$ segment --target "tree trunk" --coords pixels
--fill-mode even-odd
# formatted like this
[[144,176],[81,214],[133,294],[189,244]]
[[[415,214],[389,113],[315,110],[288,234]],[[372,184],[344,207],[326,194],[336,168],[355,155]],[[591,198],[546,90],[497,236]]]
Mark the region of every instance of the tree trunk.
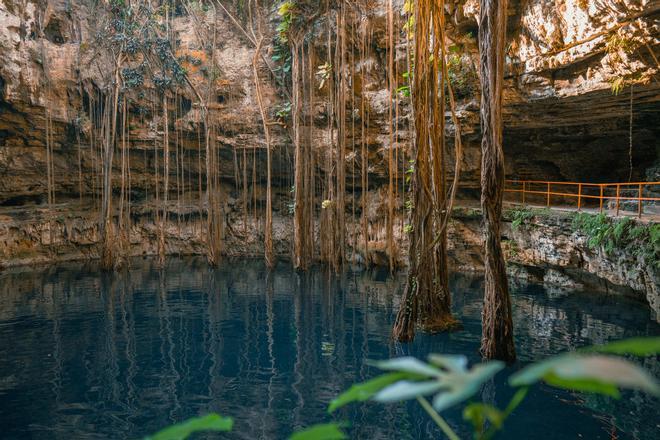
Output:
[[302,38],[295,37],[291,39],[292,66],[292,105],[293,133],[295,153],[294,166],[294,235],[293,264],[295,269],[306,270],[311,263],[312,256],[311,254],[313,235],[309,236],[313,226],[311,222],[309,205],[310,201],[310,164],[309,145],[303,145],[301,122],[302,118],[302,99],[301,92],[304,88],[304,65],[301,69],[301,59],[304,63],[304,47],[301,43]]
[[[264,133],[267,161],[267,178],[266,201],[266,206],[264,230],[264,254],[265,262],[268,268],[273,268],[276,262],[274,256],[272,236],[272,201],[271,170],[272,164],[271,151],[270,130],[267,118],[267,114],[264,103],[258,69],[258,64],[261,54],[261,50],[263,43],[263,37],[259,29],[258,42],[252,62],[253,74],[256,92]],[[255,7],[257,19],[259,23],[260,30],[260,15],[258,9],[258,3]]]
[[512,317],[505,262],[501,247],[500,224],[502,209],[505,173],[502,143],[502,95],[506,32],[507,8],[507,0],[480,0],[479,35],[481,85],[482,91],[481,102],[482,153],[481,176],[481,203],[485,233],[485,281],[484,308],[482,316],[482,333],[481,354],[485,359],[499,359],[511,362],[516,358],[513,334]]
[[164,168],[163,174],[164,178],[163,201],[159,229],[159,234],[158,249],[159,257],[158,261],[160,268],[164,267],[165,262],[166,250],[165,227],[166,229],[168,218],[169,186],[169,175],[170,171],[169,162],[169,130],[167,94],[163,91],[163,98],[162,102],[163,110],[163,146]]
[[392,332],[392,337],[400,341],[409,341],[414,338],[417,321],[425,331],[437,332],[452,330],[460,325],[451,313],[451,301],[448,278],[446,226],[450,212],[445,184],[444,88],[449,79],[444,74],[438,83],[439,74],[445,70],[444,45],[444,2],[437,6],[433,0],[420,0],[415,4],[415,59],[412,89],[412,99],[415,127],[415,157],[412,187],[410,192],[413,206],[410,222],[411,234],[409,254],[410,264],[407,281],[402,300]]

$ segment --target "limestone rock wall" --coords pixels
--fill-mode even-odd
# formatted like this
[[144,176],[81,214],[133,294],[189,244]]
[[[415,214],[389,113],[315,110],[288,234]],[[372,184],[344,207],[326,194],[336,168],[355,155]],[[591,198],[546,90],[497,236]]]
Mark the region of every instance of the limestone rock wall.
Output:
[[623,294],[648,303],[654,313],[655,319],[660,321],[660,267],[658,263],[657,248],[654,262],[636,252],[637,248],[634,244],[607,252],[603,245],[593,249],[589,245],[589,237],[573,227],[573,219],[571,215],[558,213],[552,214],[537,215],[519,227],[508,226],[504,232],[504,244],[511,273],[518,277],[528,278],[548,284],[564,290],[600,291],[611,294]]

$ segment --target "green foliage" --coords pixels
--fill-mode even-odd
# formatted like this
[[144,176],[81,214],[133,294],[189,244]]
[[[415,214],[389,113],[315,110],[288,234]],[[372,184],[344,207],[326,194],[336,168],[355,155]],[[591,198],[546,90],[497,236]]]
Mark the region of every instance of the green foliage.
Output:
[[200,65],[201,61],[189,56],[176,58],[170,40],[164,37],[166,26],[165,21],[168,5],[154,7],[148,2],[128,3],[124,0],[113,0],[105,6],[105,12],[102,16],[95,37],[95,46],[108,52],[112,58],[123,61],[121,72],[124,91],[143,87],[147,73],[151,74],[151,79],[158,88],[163,89],[183,84],[186,79],[187,72],[181,65],[181,61],[187,61],[194,65]]
[[610,85],[612,94],[616,96],[617,95],[622,91],[625,85],[625,79],[622,77],[615,77],[610,81]]
[[[660,337],[636,338],[583,349],[577,352],[562,354],[528,366],[509,377],[509,384],[518,389],[504,409],[480,402],[473,402],[466,405],[463,411],[463,419],[472,423],[475,439],[489,439],[504,426],[505,421],[523,401],[530,386],[542,381],[551,386],[569,390],[603,395],[618,398],[620,389],[636,389],[660,397],[660,386],[655,378],[639,366],[617,355],[653,356],[660,353]],[[483,384],[488,381],[504,368],[504,363],[493,361],[477,364],[468,369],[467,357],[460,355],[441,355],[431,354],[426,363],[412,357],[404,357],[373,363],[376,367],[387,372],[363,383],[355,384],[331,402],[328,408],[329,414],[350,403],[370,400],[387,403],[416,399],[450,439],[459,439],[439,413],[451,407],[466,402],[478,393]],[[233,429],[233,419],[212,414],[204,417],[195,418],[170,427],[145,439],[152,440],[182,440],[197,432],[227,432]],[[292,435],[290,440],[340,440],[348,438],[342,429],[347,426],[345,422],[316,425]],[[428,395],[434,395],[433,406],[424,398]]]
[[385,403],[411,399],[421,395],[435,394],[433,401],[433,407],[438,413],[470,398],[479,390],[480,386],[504,368],[504,363],[497,361],[493,361],[477,365],[471,369],[467,369],[467,358],[463,356],[443,355],[429,355],[430,364],[426,364],[414,358],[408,357],[400,358],[374,364],[380,369],[418,375],[421,380],[403,380],[388,386],[381,390],[374,396],[374,400]]
[[579,351],[605,353],[621,355],[630,355],[642,357],[650,356],[660,352],[660,337],[641,337],[639,338],[632,338],[620,341],[612,342],[604,345],[587,347]]
[[372,398],[376,392],[380,391],[385,386],[410,377],[410,375],[402,372],[398,372],[396,373],[384,374],[366,382],[352,385],[350,389],[331,401],[327,411],[331,413],[340,408],[352,402],[360,402],[368,400]]
[[405,178],[406,184],[410,182],[415,171],[415,160],[409,160],[409,166],[405,171]]
[[634,364],[622,358],[592,354],[582,354],[571,353],[558,356],[527,367],[510,377],[509,383],[516,387],[531,385],[542,380],[552,386],[572,390],[602,394],[617,398],[620,397],[619,388],[637,389],[656,396],[660,395],[660,386],[646,371]]
[[275,111],[275,115],[280,119],[287,119],[291,116],[292,106],[291,102],[286,102],[276,107]]
[[278,14],[280,17],[280,21],[276,29],[277,29],[278,35],[281,42],[286,43],[288,42],[289,33],[293,20],[294,15],[293,12],[295,7],[293,1],[287,1],[281,4],[278,10]]
[[404,23],[403,29],[406,33],[407,39],[412,39],[414,35],[414,28],[415,24],[414,17],[414,0],[405,0],[403,7],[403,10],[407,17],[405,24]]
[[189,8],[190,8],[192,12],[202,14],[207,12],[211,9],[210,8],[206,1],[200,0],[192,0],[190,1],[189,2]]
[[[488,439],[492,437],[496,432],[502,429],[504,422],[518,406],[522,403],[528,392],[528,388],[520,388],[515,394],[507,406],[505,410],[501,410],[492,405],[481,403],[472,403],[467,405],[463,412],[463,419],[471,422],[475,434],[475,438]],[[487,430],[487,422],[490,426]]]
[[494,361],[477,365],[471,369],[467,369],[467,357],[458,355],[430,355],[428,364],[411,357],[396,358],[388,361],[380,362],[374,364],[377,368],[391,372],[364,383],[355,385],[332,402],[330,408],[334,410],[351,402],[371,399],[379,402],[386,403],[412,399],[418,396],[434,394],[433,405],[436,411],[442,411],[473,396],[479,389],[482,384],[504,368],[504,363]]
[[321,424],[315,425],[305,430],[293,434],[290,438],[290,440],[343,440],[348,438],[341,428],[348,426],[344,423],[332,423],[328,424]]
[[124,88],[138,88],[142,86],[144,82],[144,68],[141,64],[138,68],[132,68],[128,67],[122,69],[122,76],[124,80]]
[[232,430],[233,424],[233,418],[223,417],[217,414],[210,414],[202,417],[193,418],[178,424],[169,427],[151,436],[146,437],[145,440],[182,440],[186,439],[193,434],[203,432],[228,432]]
[[[608,54],[608,62],[616,71],[618,66],[627,64],[622,58],[622,54],[631,53],[635,50],[636,44],[634,40],[618,32],[612,32],[608,37],[606,41],[606,50]],[[634,83],[634,79],[629,76],[627,78],[623,76],[615,76],[610,82],[612,94],[617,95],[622,91],[626,84],[627,80],[630,84]]]
[[412,77],[412,73],[409,71],[402,73],[402,76],[404,80],[404,85],[401,86],[397,88],[397,93],[399,93],[404,97],[409,98],[411,95],[410,81]]
[[585,213],[577,213],[574,217],[572,225],[575,232],[584,233],[588,239],[587,244],[590,249],[602,248],[608,256],[618,249],[624,250],[631,249],[634,255],[643,257],[650,264],[660,268],[660,224],[655,223],[647,224],[637,223],[627,217],[613,219],[603,214],[596,215]]
[[447,63],[449,78],[451,82],[452,88],[457,99],[472,98],[478,91],[479,78],[469,56],[454,53],[449,55]]
[[273,44],[273,51],[272,60],[278,64],[276,70],[280,72],[284,75],[290,74],[292,66],[292,58],[289,46],[289,34],[296,18],[297,6],[295,1],[291,0],[287,0],[280,4],[277,11],[279,17],[279,21],[276,28],[277,35]]
[[[526,397],[528,387],[542,381],[554,387],[575,391],[598,394],[618,398],[620,389],[636,389],[656,396],[660,396],[660,386],[654,377],[635,364],[623,358],[599,353],[618,354],[634,354],[640,356],[648,356],[660,353],[660,337],[631,339],[596,347],[588,347],[579,352],[563,354],[528,366],[509,377],[509,384],[518,389],[504,410],[481,402],[467,404],[463,412],[464,419],[471,422],[476,439],[489,439],[503,427],[505,421]],[[428,364],[411,357],[403,357],[373,364],[387,373],[360,384],[356,384],[330,403],[329,412],[351,403],[372,400],[385,403],[416,399],[449,438],[458,438],[439,413],[451,407],[467,401],[477,394],[482,385],[503,369],[504,365],[496,361],[478,364],[468,369],[466,356],[458,355],[430,355]],[[425,399],[426,395],[434,395],[432,408]]]
[[622,51],[628,53],[632,52],[635,48],[635,44],[633,40],[627,37],[616,32],[613,32],[607,39],[606,45],[606,49],[609,53],[613,53],[618,51]]
[[411,96],[410,87],[411,86],[405,85],[404,85],[397,88],[397,93],[399,93],[404,97],[408,98]]
[[508,211],[507,217],[511,218],[512,222],[512,228],[514,231],[519,229],[521,225],[523,225],[534,217],[534,213],[530,209],[526,208],[515,208]]

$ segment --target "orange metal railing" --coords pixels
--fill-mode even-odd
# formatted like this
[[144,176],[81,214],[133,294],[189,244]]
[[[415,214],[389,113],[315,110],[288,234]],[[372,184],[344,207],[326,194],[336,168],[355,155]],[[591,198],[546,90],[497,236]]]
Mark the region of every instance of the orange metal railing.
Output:
[[[660,193],[660,182],[609,183],[588,183],[523,180],[506,180],[505,193],[519,193],[522,204],[526,205],[530,196],[543,199],[547,207],[559,206],[558,199],[576,199],[577,211],[590,202],[594,202],[602,213],[605,201],[615,201],[616,216],[620,214],[622,201],[630,201],[637,204],[637,215],[641,218],[643,214],[643,202],[660,202],[660,197],[649,197],[644,195],[647,188],[655,187]],[[565,203],[560,205],[566,207]]]

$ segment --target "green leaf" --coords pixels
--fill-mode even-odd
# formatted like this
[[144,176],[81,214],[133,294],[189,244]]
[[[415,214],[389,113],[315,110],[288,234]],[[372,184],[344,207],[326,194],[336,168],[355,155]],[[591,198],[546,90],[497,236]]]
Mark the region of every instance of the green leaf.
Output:
[[500,361],[490,361],[485,363],[479,364],[475,366],[470,370],[468,374],[472,382],[478,382],[480,385],[489,379],[494,376],[505,367],[504,363]]
[[660,384],[643,369],[624,359],[609,356],[586,354],[565,354],[527,367],[511,376],[509,381],[512,386],[520,386],[529,385],[542,380],[553,386],[572,390],[604,394],[617,397],[618,393],[614,388],[623,388],[638,389],[653,395],[660,395]]
[[412,399],[418,396],[424,396],[439,391],[444,385],[438,381],[429,381],[417,382],[405,380],[401,380],[383,389],[374,396],[374,400],[383,403],[388,403]]
[[381,375],[366,382],[355,384],[346,391],[330,402],[327,412],[331,413],[340,408],[350,403],[358,401],[362,402],[367,400],[382,389],[395,382],[409,378],[411,376],[405,373],[396,372]]
[[433,407],[436,411],[441,412],[455,405],[465,401],[474,395],[478,391],[479,387],[474,387],[469,385],[467,386],[462,386],[456,387],[448,391],[437,394],[433,400]]
[[465,407],[463,414],[464,420],[469,421],[473,424],[475,431],[479,432],[483,432],[485,422],[488,421],[500,430],[506,417],[504,413],[497,408],[491,405],[482,403],[474,403]]
[[595,393],[609,396],[617,399],[620,397],[620,393],[618,389],[615,385],[608,383],[592,379],[565,379],[554,374],[550,373],[544,377],[544,381],[550,385],[559,388],[584,392]]
[[551,371],[558,364],[559,364],[566,355],[555,357],[536,363],[532,364],[513,374],[509,379],[509,384],[514,387],[527,386],[534,384],[537,382],[542,380],[544,376]]
[[466,356],[460,355],[445,355],[431,354],[429,357],[429,361],[433,364],[439,367],[452,371],[465,371],[467,367],[468,361]]
[[210,414],[205,416],[196,418],[192,418],[181,423],[168,427],[150,437],[146,437],[145,440],[183,440],[188,438],[191,434],[201,432],[226,432],[231,431],[233,424],[233,419],[228,417],[222,417],[217,414]]
[[525,398],[528,392],[528,387],[523,387],[518,390],[514,395],[509,403],[505,409],[504,412],[507,417],[516,409]]
[[505,367],[505,363],[498,361],[493,361],[474,366],[471,370],[462,372],[453,372],[445,375],[442,380],[447,387],[447,391],[444,391],[436,395],[433,401],[433,406],[436,411],[440,412],[448,408],[464,401],[468,399],[478,392],[482,384],[494,376]]
[[283,3],[279,6],[278,11],[277,10],[278,15],[283,17],[291,13],[294,8],[294,3],[291,1],[287,1]]
[[415,374],[426,377],[435,377],[443,373],[436,368],[425,363],[413,357],[401,357],[373,363],[373,365],[382,370],[405,372]]
[[348,438],[341,428],[348,426],[344,423],[339,424],[337,423],[331,423],[329,424],[321,424],[315,425],[305,430],[292,434],[289,440],[342,440]]
[[396,383],[376,394],[374,401],[389,402],[410,399],[414,397],[427,395],[439,391],[433,400],[433,406],[436,411],[441,411],[466,400],[476,394],[483,383],[492,377],[504,367],[504,362],[494,361],[478,365],[467,371],[467,359],[462,356],[450,355],[430,355],[429,359],[437,366],[427,364],[412,357],[401,357],[382,362],[374,363],[378,368],[403,372],[415,376],[410,379],[434,378],[434,381],[415,382],[409,381]]
[[631,355],[643,357],[660,354],[660,337],[642,337],[638,338],[633,338],[614,342],[599,346],[586,347],[583,351],[606,353],[624,355]]

